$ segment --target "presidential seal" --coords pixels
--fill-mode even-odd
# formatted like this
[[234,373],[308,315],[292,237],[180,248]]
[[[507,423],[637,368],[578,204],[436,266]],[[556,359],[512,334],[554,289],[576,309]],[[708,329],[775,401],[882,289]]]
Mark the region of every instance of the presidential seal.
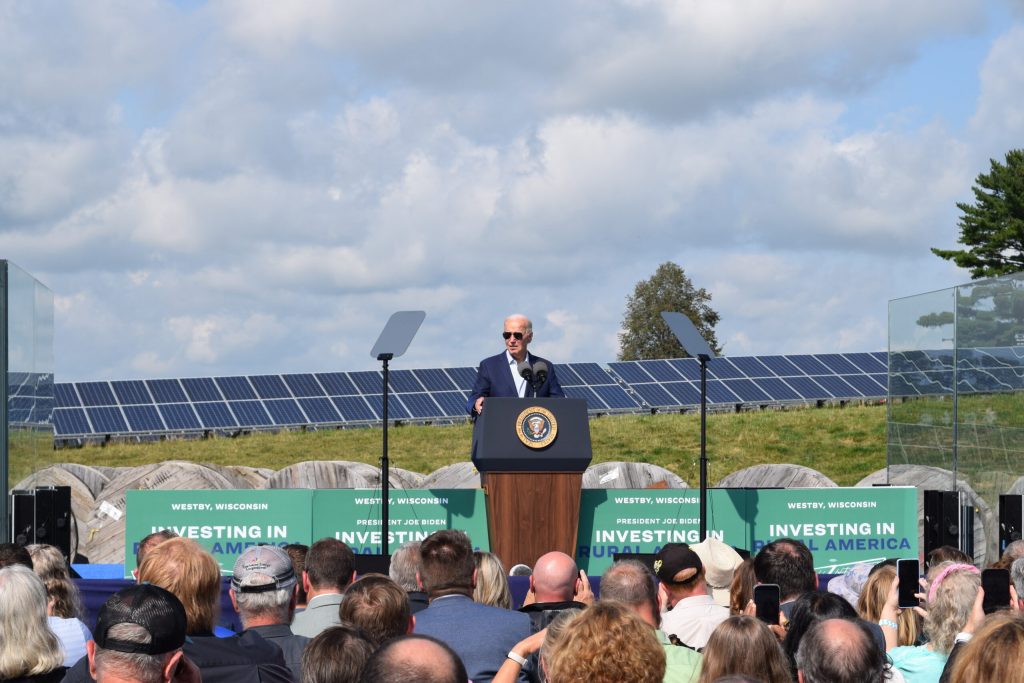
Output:
[[557,422],[553,413],[545,408],[535,406],[527,408],[520,413],[517,419],[517,434],[522,443],[531,448],[538,449],[546,447],[553,442],[557,435]]

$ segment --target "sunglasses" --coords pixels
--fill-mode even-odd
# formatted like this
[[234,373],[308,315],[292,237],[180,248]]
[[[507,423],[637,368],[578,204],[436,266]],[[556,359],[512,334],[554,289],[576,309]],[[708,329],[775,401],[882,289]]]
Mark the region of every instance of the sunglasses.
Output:
[[525,335],[521,332],[510,332],[506,331],[502,333],[503,339],[507,340],[513,337],[517,340],[521,341]]

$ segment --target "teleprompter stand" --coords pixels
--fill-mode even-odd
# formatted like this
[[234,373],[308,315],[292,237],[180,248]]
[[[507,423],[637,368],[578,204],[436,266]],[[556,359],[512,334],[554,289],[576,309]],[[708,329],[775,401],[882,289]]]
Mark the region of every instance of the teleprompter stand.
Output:
[[[575,558],[582,477],[591,459],[591,447],[586,402],[582,399],[550,398],[492,398],[487,399],[474,427],[472,459],[481,476],[485,492],[491,548],[507,566],[523,563],[532,567],[541,555],[555,549]],[[549,412],[557,429],[556,437],[547,445],[539,448],[531,447],[519,435],[530,415],[536,412]]]
[[381,468],[382,504],[381,511],[382,555],[390,555],[388,546],[389,524],[389,480],[388,433],[389,361],[404,354],[425,318],[425,311],[400,311],[392,314],[373,347],[370,355],[382,362],[383,379],[382,398],[382,447]]
[[706,383],[707,361],[716,357],[710,346],[687,316],[681,313],[664,311],[660,314],[688,355],[698,359],[700,366],[700,389],[701,399],[700,434],[700,542],[705,541],[707,534],[707,474],[706,435]]

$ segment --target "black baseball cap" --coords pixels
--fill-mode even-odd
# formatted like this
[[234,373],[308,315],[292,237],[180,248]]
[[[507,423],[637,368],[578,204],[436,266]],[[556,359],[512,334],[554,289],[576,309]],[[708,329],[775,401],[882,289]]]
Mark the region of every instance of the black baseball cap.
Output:
[[[140,584],[128,587],[112,595],[100,609],[93,638],[98,647],[119,652],[158,655],[180,649],[185,642],[187,630],[187,617],[183,605],[175,595],[164,589],[151,584]],[[114,639],[108,636],[111,627],[121,624],[135,624],[147,630],[151,639],[147,644]]]

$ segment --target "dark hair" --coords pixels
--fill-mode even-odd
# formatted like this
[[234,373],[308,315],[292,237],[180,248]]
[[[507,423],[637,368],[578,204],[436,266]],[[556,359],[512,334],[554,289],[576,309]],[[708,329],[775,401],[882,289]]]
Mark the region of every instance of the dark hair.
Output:
[[[468,676],[464,665],[460,658],[447,644],[435,638],[420,634],[412,634],[403,636],[390,640],[372,656],[364,669],[360,678],[360,683],[407,683],[412,680],[421,683],[466,683]],[[417,643],[421,645],[420,652],[408,652],[409,647]],[[423,656],[422,649],[435,649],[429,656]]]
[[411,612],[407,593],[391,579],[382,575],[365,575],[346,588],[339,612],[342,622],[361,628],[372,643],[377,647],[390,638],[407,634],[409,630]]
[[308,550],[305,561],[305,571],[313,588],[318,589],[333,587],[343,590],[351,582],[353,575],[355,562],[353,550],[342,541],[332,538],[324,538],[315,542]]
[[421,559],[419,572],[422,583],[430,598],[442,595],[457,593],[471,596],[473,588],[473,574],[475,567],[473,552],[469,537],[463,531],[453,530],[442,530],[429,535],[420,546]]
[[[876,683],[883,679],[887,666],[886,656],[864,622],[855,620],[843,619],[819,620],[813,624],[803,638],[796,656],[796,661],[806,683]],[[826,632],[830,625],[838,626],[840,622],[854,628],[854,637],[837,637],[829,638]]]
[[31,556],[24,546],[11,543],[2,543],[0,546],[0,568],[16,565],[22,565],[30,569],[34,568]]
[[302,583],[301,578],[302,574],[305,569],[305,559],[309,549],[309,545],[294,543],[283,546],[283,550],[288,554],[291,560],[296,577],[301,577],[297,584],[298,589],[297,598],[297,603],[303,605],[308,601],[308,597]]
[[148,534],[139,542],[136,553],[136,568],[140,567],[146,553],[154,547],[167,540],[178,537],[177,533],[169,529],[164,529]]
[[784,601],[798,597],[804,593],[815,590],[817,583],[812,554],[806,545],[796,539],[782,538],[765,545],[754,558],[754,572],[758,582],[764,584],[779,584],[781,597]]
[[362,630],[348,625],[340,625],[328,628],[309,641],[303,652],[301,661],[302,683],[353,683],[357,681],[374,651],[374,646]]
[[926,558],[925,567],[926,572],[932,568],[944,562],[953,562],[967,564],[973,564],[973,559],[961,550],[955,547],[946,545],[936,548],[929,552]]
[[810,628],[819,621],[834,618],[857,619],[857,613],[854,607],[850,605],[848,601],[839,595],[827,592],[812,591],[801,596],[794,604],[783,644],[783,648],[790,661],[793,673],[793,679],[796,680],[796,654],[802,639]]

